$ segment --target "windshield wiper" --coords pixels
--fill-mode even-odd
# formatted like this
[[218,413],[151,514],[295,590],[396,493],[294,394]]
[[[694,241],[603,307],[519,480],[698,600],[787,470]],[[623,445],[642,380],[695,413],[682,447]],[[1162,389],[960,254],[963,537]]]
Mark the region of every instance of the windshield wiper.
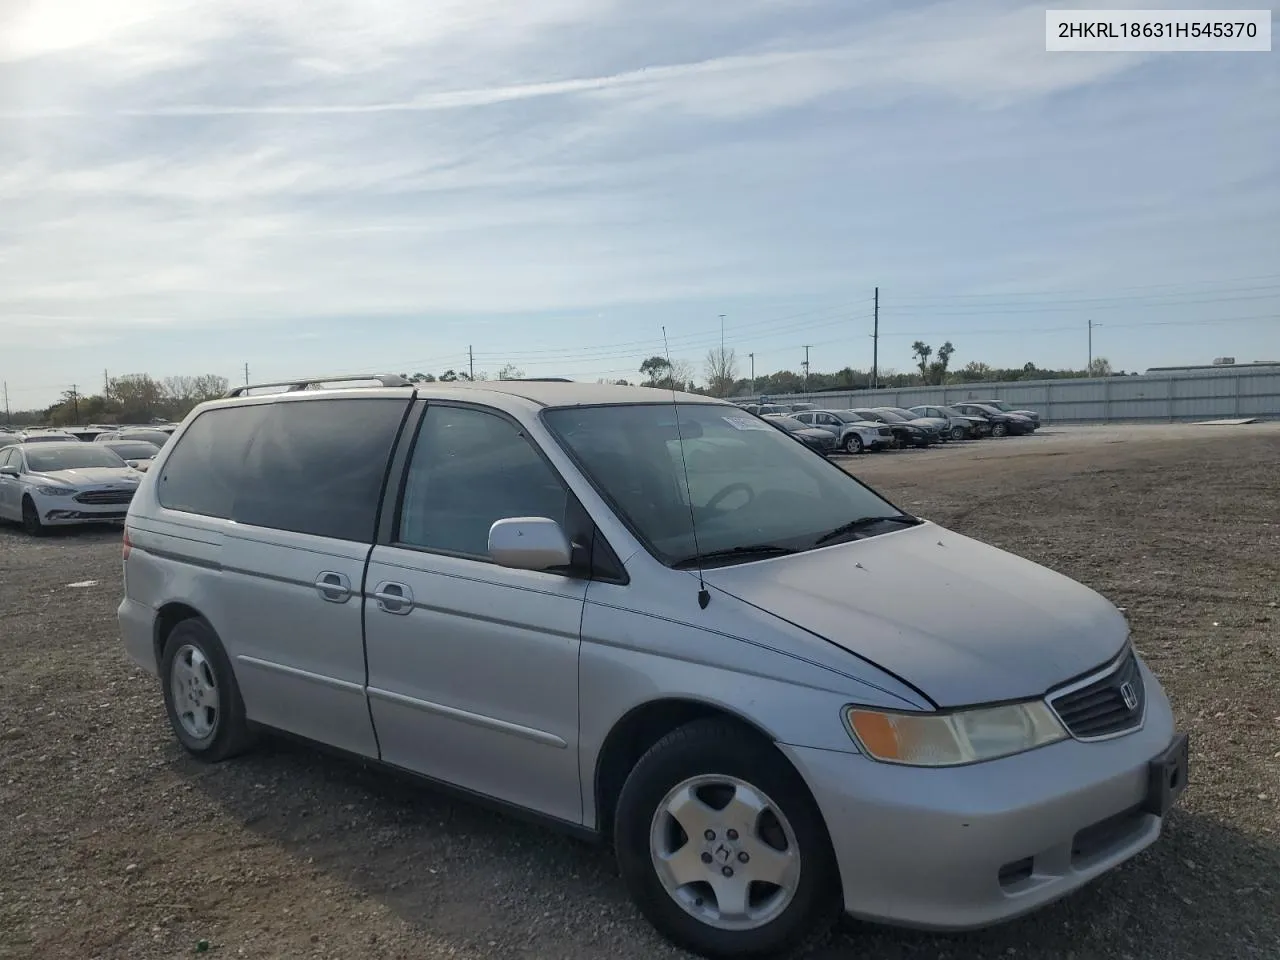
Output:
[[730,558],[741,559],[752,557],[779,556],[797,553],[797,549],[774,544],[762,543],[757,544],[737,546],[730,548],[692,555],[681,559],[672,564],[673,569],[685,569],[710,560],[726,559]]
[[898,523],[910,526],[917,525],[924,522],[918,518],[903,514],[896,515],[863,517],[843,524],[824,534],[816,540],[814,546],[819,546],[829,542],[841,536],[854,533],[880,523]]

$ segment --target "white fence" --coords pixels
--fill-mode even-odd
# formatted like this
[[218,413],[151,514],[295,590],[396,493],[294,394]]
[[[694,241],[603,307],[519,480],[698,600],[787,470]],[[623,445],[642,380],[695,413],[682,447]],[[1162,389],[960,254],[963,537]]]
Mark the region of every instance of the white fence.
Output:
[[784,402],[808,402],[830,409],[883,406],[907,407],[925,404],[941,404],[998,399],[1039,412],[1046,423],[1168,422],[1249,417],[1280,418],[1280,366],[1268,366],[1257,369],[1226,367],[1222,368],[1100,378],[958,384],[943,386],[770,395],[770,400]]

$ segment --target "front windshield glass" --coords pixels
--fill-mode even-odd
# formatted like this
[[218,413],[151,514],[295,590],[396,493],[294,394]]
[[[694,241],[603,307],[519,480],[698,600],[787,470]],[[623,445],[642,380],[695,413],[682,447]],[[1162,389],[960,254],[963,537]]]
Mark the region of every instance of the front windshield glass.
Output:
[[846,411],[833,411],[833,415],[838,419],[845,423],[863,422],[866,419],[850,409]]
[[902,408],[888,408],[885,412],[893,414],[905,420],[910,420],[918,418],[920,415]]
[[[720,405],[691,403],[678,406],[698,546],[703,555],[766,544],[796,550],[812,549],[822,535],[850,521],[870,516],[902,516],[895,508],[824,457],[783,436],[769,423]],[[673,404],[631,404],[548,410],[542,417],[589,479],[657,558],[670,565],[697,555]]]
[[911,418],[904,418],[896,414],[886,410],[877,410],[872,412],[879,417],[889,422],[904,422],[904,420]]
[[104,467],[113,468],[123,468],[127,466],[121,457],[105,446],[76,443],[69,443],[28,448],[26,452],[29,469],[33,472],[48,472],[61,470]]
[[986,406],[989,406],[1001,411],[1008,412],[1013,410],[1012,406],[1006,402],[1002,401],[990,401],[985,403]]
[[104,445],[123,458],[129,460],[135,460],[152,459],[159,454],[159,447],[152,443],[141,441],[110,441]]
[[769,418],[771,422],[780,426],[784,429],[791,432],[808,428],[807,424],[788,416],[774,416]]

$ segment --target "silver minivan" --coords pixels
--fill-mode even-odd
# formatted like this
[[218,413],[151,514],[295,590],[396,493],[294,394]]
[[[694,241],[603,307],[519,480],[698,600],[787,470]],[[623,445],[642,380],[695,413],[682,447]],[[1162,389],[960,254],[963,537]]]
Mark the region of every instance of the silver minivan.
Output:
[[[193,410],[145,476],[127,514],[120,627],[127,654],[158,676],[173,733],[191,755],[217,762],[248,748],[258,730],[284,730],[613,844],[624,883],[647,918],[672,941],[710,957],[762,956],[792,949],[826,930],[840,914],[949,931],[1003,922],[1065,895],[1154,843],[1187,778],[1187,737],[1177,732],[1166,695],[1132,646],[1123,614],[1094,591],[1047,569],[908,514],[822,456],[728,402],[650,388],[540,381],[410,384],[392,376],[245,388]],[[918,594],[903,586],[922,578],[949,588]]]

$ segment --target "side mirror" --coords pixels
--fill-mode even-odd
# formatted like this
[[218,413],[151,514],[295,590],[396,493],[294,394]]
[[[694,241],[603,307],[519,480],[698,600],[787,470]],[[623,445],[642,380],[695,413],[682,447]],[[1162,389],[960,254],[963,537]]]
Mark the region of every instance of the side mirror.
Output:
[[18,478],[20,475],[20,470],[16,467],[8,465],[0,467],[0,475],[14,478]]
[[518,569],[537,571],[568,565],[572,559],[571,545],[558,521],[539,517],[503,518],[493,523],[489,531],[488,544],[489,556],[500,566]]

